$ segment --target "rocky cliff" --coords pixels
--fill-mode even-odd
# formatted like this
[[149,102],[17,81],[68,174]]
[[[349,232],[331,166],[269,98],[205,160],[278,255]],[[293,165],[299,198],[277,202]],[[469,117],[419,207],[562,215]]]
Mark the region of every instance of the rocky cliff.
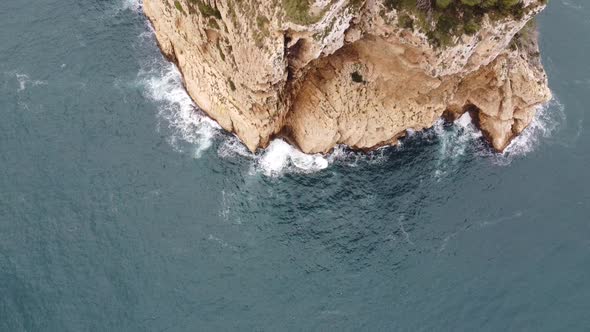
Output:
[[144,0],[144,11],[153,24],[161,50],[177,64],[183,74],[187,90],[198,105],[224,128],[237,134],[250,150],[263,147],[275,136],[283,136],[306,152],[327,152],[337,144],[345,144],[354,148],[367,149],[385,144],[393,144],[410,129],[419,130],[430,127],[443,115],[452,118],[468,110],[494,148],[500,151],[531,122],[537,106],[551,99],[546,77],[540,62],[535,31],[528,22],[546,6],[543,0],[436,0]]

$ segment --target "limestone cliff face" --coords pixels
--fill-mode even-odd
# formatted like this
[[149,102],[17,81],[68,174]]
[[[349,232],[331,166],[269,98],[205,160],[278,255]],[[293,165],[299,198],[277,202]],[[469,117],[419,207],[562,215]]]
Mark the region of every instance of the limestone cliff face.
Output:
[[488,14],[483,16],[476,32],[451,36],[448,45],[435,45],[430,37],[407,23],[413,16],[387,6],[386,0],[189,0],[144,0],[144,11],[153,24],[162,51],[177,63],[183,74],[187,90],[199,106],[225,129],[236,133],[250,150],[266,146],[272,137],[279,135],[287,138],[305,152],[327,152],[338,143],[361,149],[395,143],[408,129],[419,130],[430,127],[441,115],[455,116],[467,111],[473,112],[475,120],[496,150],[503,150],[532,120],[536,107],[550,99],[546,76],[540,63],[536,38],[531,31],[527,38],[514,38],[545,5],[539,0],[523,0],[521,17],[490,18]]

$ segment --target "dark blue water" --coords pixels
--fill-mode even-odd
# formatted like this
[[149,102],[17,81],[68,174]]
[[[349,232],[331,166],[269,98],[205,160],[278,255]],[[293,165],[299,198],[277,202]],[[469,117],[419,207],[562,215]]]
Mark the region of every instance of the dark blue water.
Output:
[[503,155],[492,155],[469,124],[438,125],[430,131],[410,137],[400,147],[384,149],[365,156],[341,149],[327,157],[301,155],[279,141],[258,156],[249,155],[236,139],[217,130],[215,124],[196,112],[182,89],[177,71],[161,57],[138,2],[121,0],[1,0],[0,7],[0,331],[187,331],[234,330],[579,331],[590,330],[590,124],[585,117],[590,100],[590,4],[582,0],[553,0],[539,20],[543,58],[556,99],[541,111],[533,126]]

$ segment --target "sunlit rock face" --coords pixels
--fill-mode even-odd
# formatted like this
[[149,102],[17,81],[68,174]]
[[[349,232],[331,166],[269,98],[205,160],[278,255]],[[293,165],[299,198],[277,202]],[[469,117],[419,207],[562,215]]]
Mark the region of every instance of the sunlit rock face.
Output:
[[398,7],[392,0],[144,0],[144,11],[151,21],[163,53],[176,62],[183,74],[187,90],[199,106],[227,130],[236,133],[250,150],[266,146],[273,137],[282,136],[305,152],[327,152],[339,143],[363,150],[394,143],[410,129],[419,130],[430,127],[444,114],[454,117],[468,111],[495,149],[501,151],[530,123],[538,106],[551,98],[546,76],[540,63],[535,31],[526,24],[545,7],[543,1],[531,0],[519,2],[517,14],[480,13],[467,21],[467,13],[452,14],[463,20],[445,26],[444,12],[436,8],[425,11]]

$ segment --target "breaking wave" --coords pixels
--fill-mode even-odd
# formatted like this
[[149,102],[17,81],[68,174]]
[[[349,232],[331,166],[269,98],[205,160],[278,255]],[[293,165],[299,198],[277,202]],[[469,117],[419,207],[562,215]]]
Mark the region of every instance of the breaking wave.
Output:
[[468,113],[464,114],[454,122],[452,128],[446,129],[442,120],[438,121],[433,128],[440,142],[439,157],[437,161],[437,175],[445,175],[444,166],[455,166],[460,159],[468,152],[480,157],[488,159],[493,163],[500,166],[510,165],[513,161],[534,151],[557,131],[566,119],[563,105],[556,98],[548,103],[539,107],[531,123],[520,135],[516,137],[502,153],[496,153],[483,140],[481,131],[477,129]]
[[488,150],[480,154],[491,158],[496,164],[504,166],[509,164],[515,159],[526,155],[536,150],[540,144],[546,141],[559,130],[560,126],[564,124],[566,119],[564,107],[556,97],[548,103],[539,107],[530,125],[518,136],[510,143],[503,153],[493,153]]
[[164,127],[169,131],[168,140],[171,145],[180,152],[190,151],[197,159],[201,154],[212,146],[214,137],[219,133],[220,128],[217,123],[198,110],[182,85],[182,78],[176,67],[170,63],[163,63],[153,62],[154,67],[144,70],[139,73],[140,82],[145,88],[147,96],[156,102],[159,106],[158,117],[160,121],[158,128]]
[[257,167],[265,174],[270,176],[275,175],[279,175],[285,172],[315,172],[327,168],[330,163],[327,158],[319,154],[310,155],[300,151],[281,139],[275,139],[270,144],[256,159]]
[[439,180],[446,175],[449,170],[454,170],[463,156],[467,153],[469,148],[478,149],[484,149],[481,143],[482,134],[475,126],[472,121],[471,115],[467,112],[453,122],[453,126],[446,125],[443,119],[439,119],[435,124],[432,130],[435,134],[439,142],[438,156],[436,160],[435,171],[434,177]]
[[124,11],[131,10],[131,11],[139,13],[140,12],[142,8],[143,2],[142,0],[121,0],[121,1],[117,3],[113,9],[113,14],[115,14]]
[[122,5],[122,9],[125,10],[130,10],[138,12],[142,7],[142,1],[140,0],[123,0]]

